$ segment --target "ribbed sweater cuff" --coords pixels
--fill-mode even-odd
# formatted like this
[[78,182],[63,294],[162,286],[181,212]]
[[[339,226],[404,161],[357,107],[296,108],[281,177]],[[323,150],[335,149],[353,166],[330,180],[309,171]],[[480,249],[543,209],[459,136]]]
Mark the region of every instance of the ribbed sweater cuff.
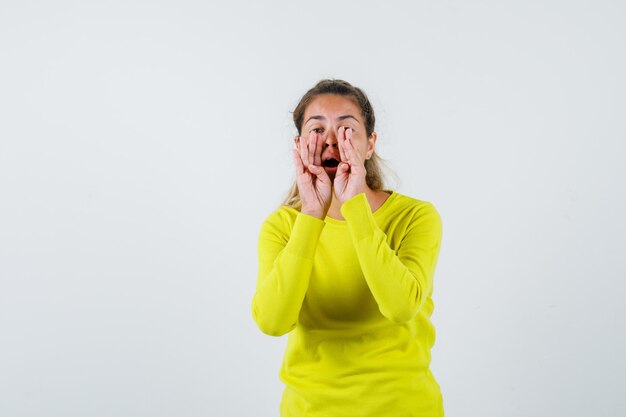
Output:
[[317,218],[300,212],[296,217],[289,241],[285,248],[290,253],[300,257],[312,259],[314,256],[321,232],[325,224],[323,220]]
[[365,193],[359,193],[343,203],[340,209],[341,213],[346,220],[353,236],[357,241],[373,234],[377,226],[376,221],[375,220]]

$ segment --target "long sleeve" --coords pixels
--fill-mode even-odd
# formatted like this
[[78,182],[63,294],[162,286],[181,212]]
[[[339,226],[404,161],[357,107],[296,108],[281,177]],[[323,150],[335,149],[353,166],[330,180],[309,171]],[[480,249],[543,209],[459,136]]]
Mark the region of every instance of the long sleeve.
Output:
[[385,233],[378,227],[364,192],[360,193],[345,202],[340,209],[347,222],[350,232],[364,276],[382,314],[393,322],[402,323],[412,319],[419,311],[425,301],[432,292],[434,272],[439,253],[442,231],[442,224],[439,214],[431,203],[426,203],[416,210],[398,248],[394,251],[387,242]]
[[310,275],[312,270],[314,256],[321,232],[324,226],[324,221],[302,213],[297,214],[291,233],[285,221],[281,222],[280,216],[270,216],[262,225],[258,242],[258,257],[259,261],[256,291],[252,301],[252,314],[255,321],[261,330],[268,335],[279,336],[289,332],[295,327],[306,292],[308,288]]

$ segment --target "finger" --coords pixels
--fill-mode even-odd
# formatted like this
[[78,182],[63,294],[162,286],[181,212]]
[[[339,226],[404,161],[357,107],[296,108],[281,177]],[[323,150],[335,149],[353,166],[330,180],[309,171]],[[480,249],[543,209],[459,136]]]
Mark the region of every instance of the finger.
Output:
[[340,157],[341,161],[347,161],[347,155],[346,155],[344,150],[345,134],[345,129],[344,127],[340,127],[338,131],[338,139],[337,137],[339,151],[340,153]]
[[299,151],[300,162],[302,165],[302,173],[305,173],[309,164],[308,160],[309,156],[308,151],[309,139],[305,136],[300,136],[300,153]]
[[325,184],[330,184],[330,179],[328,175],[324,169],[320,166],[316,166],[312,165],[308,169],[316,176],[319,181]]
[[308,138],[305,136],[301,136],[300,139],[300,148],[299,150],[301,161],[304,167],[305,167],[309,165],[308,158]]
[[353,132],[351,128],[347,128],[345,132],[346,141],[347,140],[351,140],[353,136]]
[[316,133],[312,133],[309,137],[308,142],[308,159],[307,164],[313,164],[315,159],[315,151],[317,139],[317,135]]
[[363,164],[362,159],[356,150],[353,145],[352,138],[352,129],[348,129],[346,135],[346,140],[344,143],[344,150],[346,153],[351,164],[358,164],[356,163]]
[[292,152],[293,157],[296,167],[296,173],[298,176],[304,173],[304,168],[299,152],[295,148]]
[[321,166],[322,164],[321,156],[323,148],[323,139],[321,135],[316,135],[316,148],[315,153],[314,164],[317,166]]

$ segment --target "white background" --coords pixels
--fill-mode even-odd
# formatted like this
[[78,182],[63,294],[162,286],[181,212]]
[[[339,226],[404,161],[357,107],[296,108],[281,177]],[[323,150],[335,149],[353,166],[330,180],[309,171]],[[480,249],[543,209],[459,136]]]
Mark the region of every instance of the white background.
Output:
[[435,204],[444,221],[444,237],[435,280],[433,322],[438,330],[431,368],[442,389],[447,417],[625,416],[626,274],[625,166],[626,114],[625,2],[618,1],[540,1],[296,2],[120,1],[0,1],[0,415],[4,417],[41,416],[276,416],[283,386],[277,378],[286,339],[262,335],[251,318],[250,305],[256,282],[256,242],[261,221],[279,205],[293,178],[291,112],[302,94],[323,77],[343,78],[367,91],[377,112],[378,151],[397,175],[388,188]]

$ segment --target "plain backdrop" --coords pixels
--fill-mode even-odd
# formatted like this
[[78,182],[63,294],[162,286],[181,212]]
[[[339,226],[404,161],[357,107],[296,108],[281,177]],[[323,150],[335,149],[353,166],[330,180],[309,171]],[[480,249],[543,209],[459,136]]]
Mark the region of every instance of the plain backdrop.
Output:
[[304,92],[322,78],[342,78],[366,90],[377,112],[378,151],[391,169],[387,188],[433,203],[443,219],[444,235],[435,281],[433,322],[437,332],[431,368],[442,389],[446,416],[483,417],[546,416],[593,417],[626,415],[626,307],[626,194],[626,81],[626,3],[619,1],[316,1],[53,1],[0,1],[0,417],[207,416],[276,416],[283,387],[277,376],[287,338],[262,335],[251,318],[250,305],[256,282],[256,247],[261,223],[280,203],[293,179],[291,112]]

